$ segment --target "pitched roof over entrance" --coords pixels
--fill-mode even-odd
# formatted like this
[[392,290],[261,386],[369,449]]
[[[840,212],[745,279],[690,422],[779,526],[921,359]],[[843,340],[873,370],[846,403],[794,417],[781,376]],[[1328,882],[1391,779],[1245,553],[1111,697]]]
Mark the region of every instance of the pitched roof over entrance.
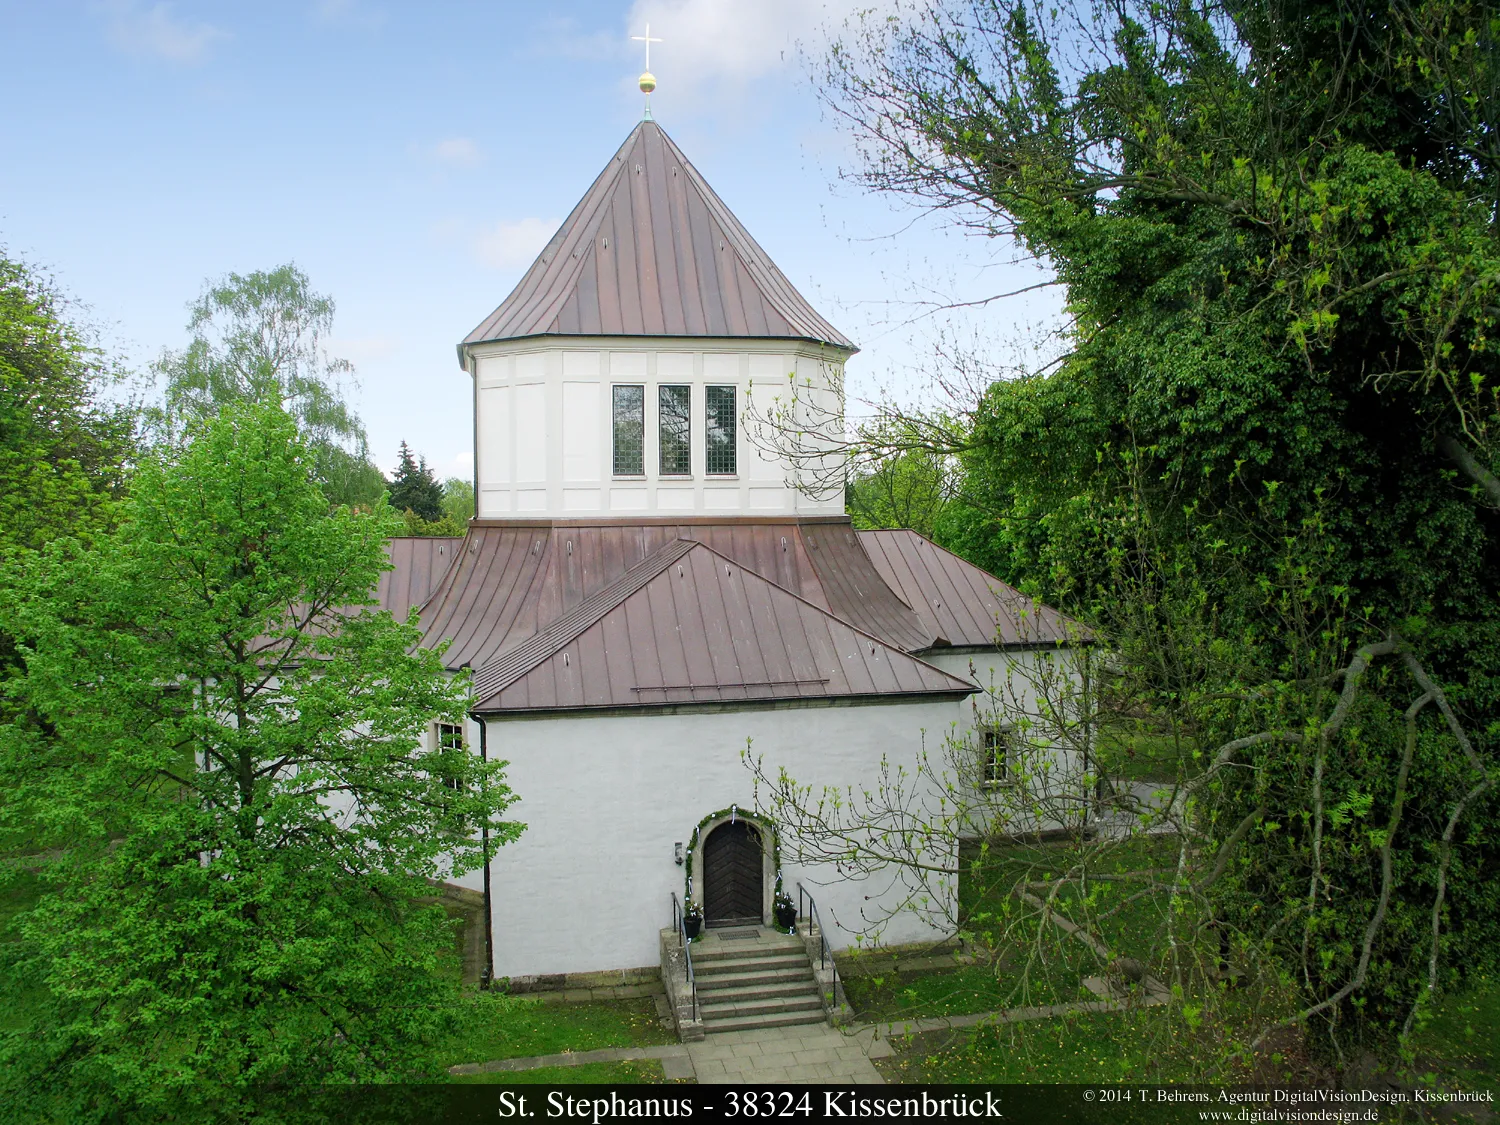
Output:
[[475,676],[476,711],[513,713],[540,710],[667,706],[710,703],[909,697],[915,696],[959,698],[976,690],[973,685],[892,647],[699,543],[679,539],[657,551],[544,630],[501,653]]
[[427,646],[451,642],[444,659],[450,667],[482,668],[517,641],[546,629],[659,550],[679,540],[698,541],[801,598],[900,649],[914,651],[945,643],[881,580],[846,517],[775,520],[742,518],[661,520],[640,523],[567,521],[475,522],[454,564],[436,585],[420,612]]
[[854,344],[812,309],[660,127],[645,120],[637,126],[507,299],[464,340],[462,345],[539,335],[636,335],[807,339],[854,351]]

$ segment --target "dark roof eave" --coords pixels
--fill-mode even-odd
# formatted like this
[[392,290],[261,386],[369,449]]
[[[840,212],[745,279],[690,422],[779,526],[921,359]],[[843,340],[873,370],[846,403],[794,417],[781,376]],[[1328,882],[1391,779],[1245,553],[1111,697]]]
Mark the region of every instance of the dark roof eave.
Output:
[[616,332],[612,333],[571,333],[545,332],[510,336],[467,338],[456,346],[461,366],[465,366],[464,361],[467,349],[485,344],[535,340],[548,340],[657,339],[661,340],[701,342],[711,340],[783,341],[808,343],[846,353],[851,356],[859,352],[860,348],[851,342],[838,342],[810,336],[750,335],[727,335],[719,336],[705,335]]
[[962,688],[936,689],[928,691],[822,696],[771,696],[752,699],[683,701],[626,705],[618,704],[539,708],[505,708],[488,706],[488,700],[470,708],[468,714],[478,717],[501,719],[535,719],[553,717],[574,717],[674,713],[679,711],[792,709],[816,707],[882,705],[950,700],[960,701],[980,690],[976,685],[968,685]]
[[1092,646],[1099,642],[1091,636],[1083,635],[1075,638],[1052,640],[1006,642],[987,644],[934,645],[923,649],[914,650],[909,654],[921,658],[930,655],[967,655],[996,652],[1050,651]]

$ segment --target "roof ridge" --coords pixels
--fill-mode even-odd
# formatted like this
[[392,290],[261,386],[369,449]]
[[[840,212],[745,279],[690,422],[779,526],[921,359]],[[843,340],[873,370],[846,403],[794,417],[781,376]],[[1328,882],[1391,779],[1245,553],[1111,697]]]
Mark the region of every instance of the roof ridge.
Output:
[[776,582],[756,570],[725,555],[708,544],[701,541],[691,541],[693,545],[701,547],[717,557],[762,581],[796,601],[806,605],[821,615],[828,617],[840,623],[856,634],[894,653],[930,668],[962,684],[968,682],[879,637],[830,609],[825,608]]
[[612,582],[582,600],[575,608],[542,629],[493,657],[474,677],[475,699],[484,699],[501,691],[534,667],[570,643],[595,623],[700,543],[680,538],[671,541],[638,563]]

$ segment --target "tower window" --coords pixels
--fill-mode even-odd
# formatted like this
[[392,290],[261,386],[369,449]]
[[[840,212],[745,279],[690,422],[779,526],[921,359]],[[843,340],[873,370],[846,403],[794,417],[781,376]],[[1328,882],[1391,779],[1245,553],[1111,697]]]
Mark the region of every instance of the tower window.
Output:
[[707,386],[706,391],[705,472],[712,475],[734,475],[737,471],[736,446],[737,429],[736,388],[732,386]]
[[688,475],[691,471],[690,446],[690,387],[686,385],[661,385],[659,392],[660,473],[664,475]]
[[618,475],[644,475],[644,385],[616,385],[613,389],[613,474]]

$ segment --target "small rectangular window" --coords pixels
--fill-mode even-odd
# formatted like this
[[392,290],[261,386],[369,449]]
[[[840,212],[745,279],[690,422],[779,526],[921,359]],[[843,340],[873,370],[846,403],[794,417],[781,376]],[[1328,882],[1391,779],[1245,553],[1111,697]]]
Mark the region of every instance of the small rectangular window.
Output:
[[644,475],[644,385],[616,385],[613,389],[613,474],[618,475]]
[[[437,752],[461,751],[464,747],[463,726],[441,722],[436,724],[435,741]],[[461,788],[459,779],[446,774],[441,775],[442,784],[453,789]]]
[[1008,732],[997,726],[983,726],[979,730],[982,782],[988,788],[1007,784],[1010,780],[1009,771],[1011,746]]
[[659,392],[660,473],[664,475],[688,475],[691,471],[690,446],[690,387],[685,385],[661,385]]
[[734,475],[737,471],[736,444],[737,431],[736,388],[732,386],[710,386],[706,388],[705,473],[712,475]]

